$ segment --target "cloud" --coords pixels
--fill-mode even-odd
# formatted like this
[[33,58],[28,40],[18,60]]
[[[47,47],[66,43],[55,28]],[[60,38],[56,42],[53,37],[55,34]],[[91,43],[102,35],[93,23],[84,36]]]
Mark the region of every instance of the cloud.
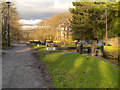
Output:
[[[66,12],[68,11],[64,9],[54,8],[56,9],[48,8],[44,8],[44,10],[42,9],[37,9],[33,10],[35,9],[33,8],[29,10],[25,9],[27,10],[23,10],[26,12],[21,12],[21,17],[25,19],[47,19],[54,15],[58,13],[65,12]],[[31,13],[31,11],[32,11],[32,12]]]
[[72,1],[74,0],[17,0],[16,2],[16,6],[18,11],[20,14],[21,18],[30,19],[42,19],[49,18],[55,14],[63,12],[68,12],[69,7],[72,7]]
[[56,0],[54,5],[53,8],[57,8],[61,9],[62,8],[67,9],[72,6],[72,2],[70,2],[67,0],[62,1],[64,0]]
[[20,22],[22,24],[36,24],[42,20],[38,19],[32,20],[33,19],[29,20],[21,19]]

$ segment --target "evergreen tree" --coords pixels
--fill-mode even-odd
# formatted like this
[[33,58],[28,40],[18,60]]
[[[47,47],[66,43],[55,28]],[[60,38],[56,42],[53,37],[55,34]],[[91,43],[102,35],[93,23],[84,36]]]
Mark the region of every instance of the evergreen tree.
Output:
[[106,30],[106,13],[105,11],[107,7],[108,11],[107,9],[108,16],[108,21],[107,19],[108,25],[108,34],[109,32],[108,36],[110,37],[117,36],[119,32],[118,31],[118,27],[117,29],[118,23],[117,21],[118,17],[118,11],[117,7],[118,3],[116,2],[106,2],[108,3],[102,2],[73,2],[73,6],[75,6],[74,8],[70,8],[69,10],[72,14],[73,20],[72,18],[71,23],[72,35],[73,39],[82,40],[84,40],[103,39],[105,38]]

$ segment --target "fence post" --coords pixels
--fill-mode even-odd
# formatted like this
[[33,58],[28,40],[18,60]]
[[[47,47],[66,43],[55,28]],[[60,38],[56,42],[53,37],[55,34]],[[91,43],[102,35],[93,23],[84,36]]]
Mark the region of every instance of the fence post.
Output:
[[88,53],[90,53],[90,47],[88,47]]
[[77,49],[77,42],[75,43],[76,45],[76,51]]
[[84,53],[83,52],[83,44],[81,44],[80,47],[80,54]]
[[76,49],[77,47],[77,41],[76,43]]

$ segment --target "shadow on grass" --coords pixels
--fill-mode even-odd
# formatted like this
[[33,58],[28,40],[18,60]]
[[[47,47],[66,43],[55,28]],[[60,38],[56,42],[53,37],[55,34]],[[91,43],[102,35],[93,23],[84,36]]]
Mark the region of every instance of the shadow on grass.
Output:
[[41,53],[44,63],[45,62],[49,72],[52,76],[55,88],[88,88],[114,88],[118,87],[118,73],[115,67],[114,67],[108,63],[98,59],[91,57],[88,59],[85,58],[88,56],[84,55],[81,55],[69,53],[52,53],[44,52],[46,53]]
[[45,47],[39,47],[36,49],[45,49]]
[[35,48],[41,51],[45,51],[45,46],[38,46],[40,47],[34,46]]

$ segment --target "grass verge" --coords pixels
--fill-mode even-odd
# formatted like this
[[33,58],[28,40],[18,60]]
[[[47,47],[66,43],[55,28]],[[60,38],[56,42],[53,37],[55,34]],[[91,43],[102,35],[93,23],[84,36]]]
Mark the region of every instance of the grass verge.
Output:
[[41,51],[46,51],[45,48],[45,46],[34,46],[35,48]]
[[120,47],[116,46],[104,46],[104,50],[110,52],[120,53]]
[[118,66],[119,66],[119,60],[118,60],[120,56],[119,57],[120,53],[120,47],[116,46],[104,46],[105,53],[104,57],[105,55],[105,58],[109,59],[109,61]]
[[47,46],[43,46],[41,45],[37,46],[37,44],[33,44],[35,45],[31,44],[29,45],[41,51],[46,51],[45,48]]
[[91,57],[88,58],[90,59],[86,59],[87,56],[86,55],[82,55],[70,53],[60,53],[62,52],[52,53],[45,52],[43,53],[38,53],[38,54],[42,59],[45,63],[45,64],[48,69],[48,73],[49,72],[53,79],[54,88],[118,88],[118,69],[116,68],[111,64],[101,60],[97,58]]

